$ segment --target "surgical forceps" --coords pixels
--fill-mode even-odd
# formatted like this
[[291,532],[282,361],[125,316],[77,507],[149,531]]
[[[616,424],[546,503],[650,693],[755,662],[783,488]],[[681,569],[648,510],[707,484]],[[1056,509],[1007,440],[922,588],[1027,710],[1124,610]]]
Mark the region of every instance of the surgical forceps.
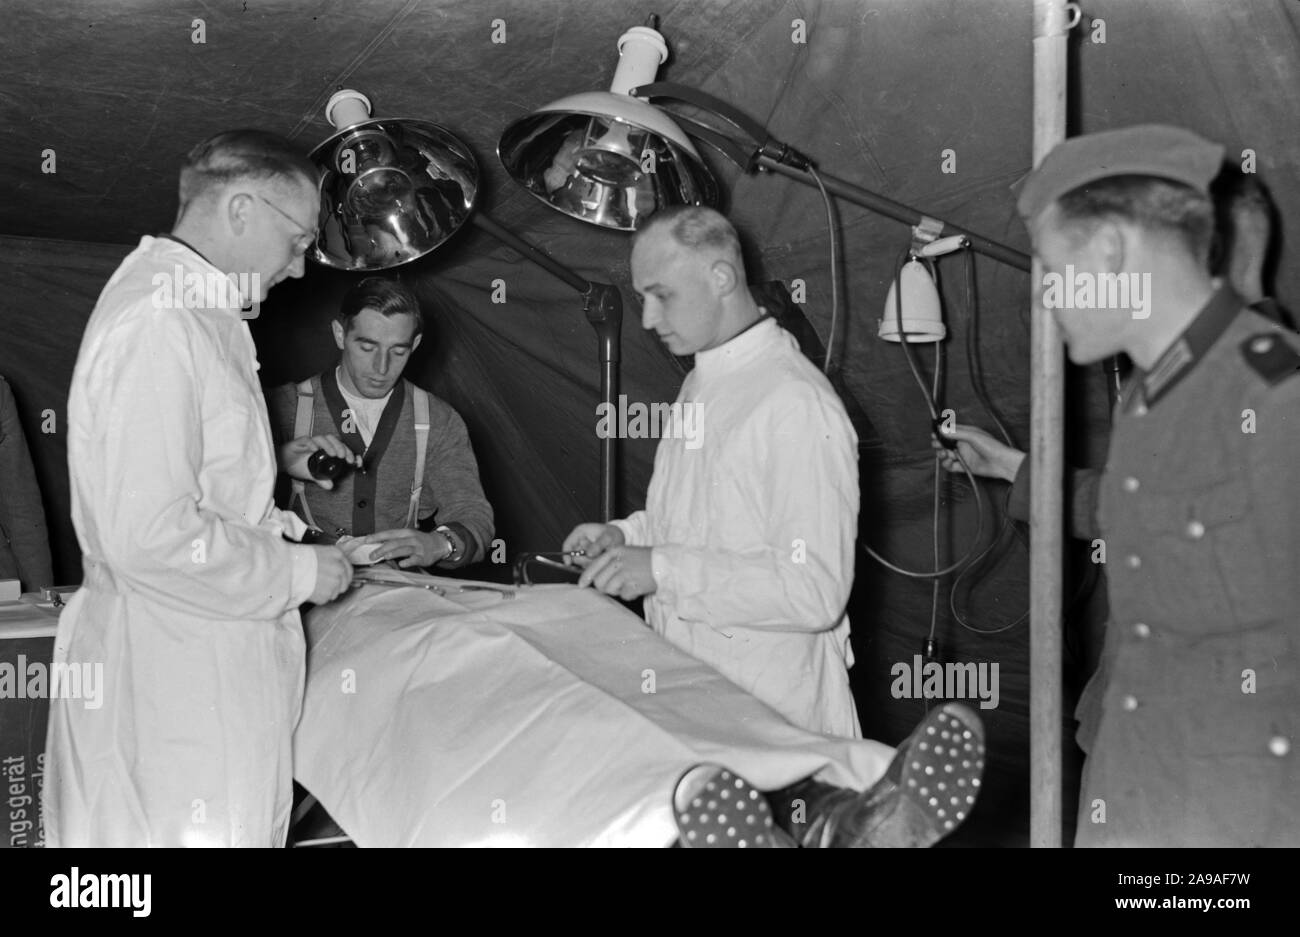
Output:
[[534,563],[562,571],[575,578],[581,575],[582,569],[563,562],[563,558],[585,556],[586,552],[582,550],[562,552],[530,552],[520,554],[514,565],[514,581],[516,585],[534,585],[528,575],[528,564]]

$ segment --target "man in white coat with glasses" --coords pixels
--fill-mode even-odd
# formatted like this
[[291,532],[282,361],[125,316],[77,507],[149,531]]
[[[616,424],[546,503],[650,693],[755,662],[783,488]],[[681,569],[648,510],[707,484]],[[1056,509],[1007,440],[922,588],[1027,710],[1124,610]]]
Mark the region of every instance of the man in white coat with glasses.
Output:
[[144,238],[116,271],[101,295],[83,336],[69,398],[69,456],[73,518],[84,557],[85,580],[59,621],[55,665],[102,664],[101,706],[64,698],[51,699],[44,801],[48,843],[53,846],[280,846],[285,840],[291,802],[291,734],[301,707],[305,649],[297,607],[332,600],[350,584],[351,566],[337,547],[298,544],[306,525],[272,505],[276,462],[245,309],[260,302],[275,283],[304,274],[304,254],[315,238],[319,206],[316,170],[286,139],[260,131],[234,131],[215,135],[191,151],[180,174],[178,219],[171,235]]

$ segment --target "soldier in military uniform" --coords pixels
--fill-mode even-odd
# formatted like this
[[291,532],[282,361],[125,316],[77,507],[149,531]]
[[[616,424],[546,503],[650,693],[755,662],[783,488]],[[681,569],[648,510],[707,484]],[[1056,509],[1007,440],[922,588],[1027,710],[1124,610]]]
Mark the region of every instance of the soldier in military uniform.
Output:
[[[1105,274],[1150,278],[1149,308],[1054,308],[1074,362],[1084,365],[1124,351],[1136,365],[1114,414],[1108,464],[1102,473],[1072,472],[1072,533],[1105,539],[1111,615],[1102,663],[1079,704],[1080,742],[1086,753],[1076,846],[1300,846],[1300,489],[1300,337],[1252,309],[1207,271],[1214,213],[1208,187],[1221,165],[1223,148],[1175,127],[1143,126],[1070,139],[1053,150],[1020,189],[1018,205],[1046,274],[1070,273],[1072,282]],[[977,472],[1015,480],[1012,500],[1024,508],[1028,496],[1028,467],[1021,454],[977,431],[957,430],[958,450]]]

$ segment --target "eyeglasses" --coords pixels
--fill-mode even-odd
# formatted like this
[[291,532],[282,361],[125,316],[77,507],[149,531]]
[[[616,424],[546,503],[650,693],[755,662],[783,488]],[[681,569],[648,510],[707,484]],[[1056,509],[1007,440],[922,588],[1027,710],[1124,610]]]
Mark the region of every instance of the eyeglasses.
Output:
[[308,230],[295,221],[291,216],[272,202],[259,194],[254,193],[255,197],[266,204],[288,221],[296,229],[302,232],[298,246],[301,251],[305,251],[317,238],[317,232]]

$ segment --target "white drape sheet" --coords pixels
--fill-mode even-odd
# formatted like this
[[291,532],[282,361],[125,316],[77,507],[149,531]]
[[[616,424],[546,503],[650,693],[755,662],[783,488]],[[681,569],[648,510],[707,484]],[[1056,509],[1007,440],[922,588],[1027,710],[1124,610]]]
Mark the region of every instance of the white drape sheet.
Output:
[[666,846],[676,838],[670,797],[679,775],[700,761],[725,765],[767,791],[812,775],[837,784],[865,789],[883,773],[894,750],[878,742],[827,738],[803,731],[708,667],[665,642],[622,606],[593,591],[565,585],[523,587],[507,600],[489,592],[452,593],[462,582],[412,576],[449,587],[446,597],[421,589],[367,586],[305,617],[309,648],[306,699],[294,742],[294,773],[359,846]]

